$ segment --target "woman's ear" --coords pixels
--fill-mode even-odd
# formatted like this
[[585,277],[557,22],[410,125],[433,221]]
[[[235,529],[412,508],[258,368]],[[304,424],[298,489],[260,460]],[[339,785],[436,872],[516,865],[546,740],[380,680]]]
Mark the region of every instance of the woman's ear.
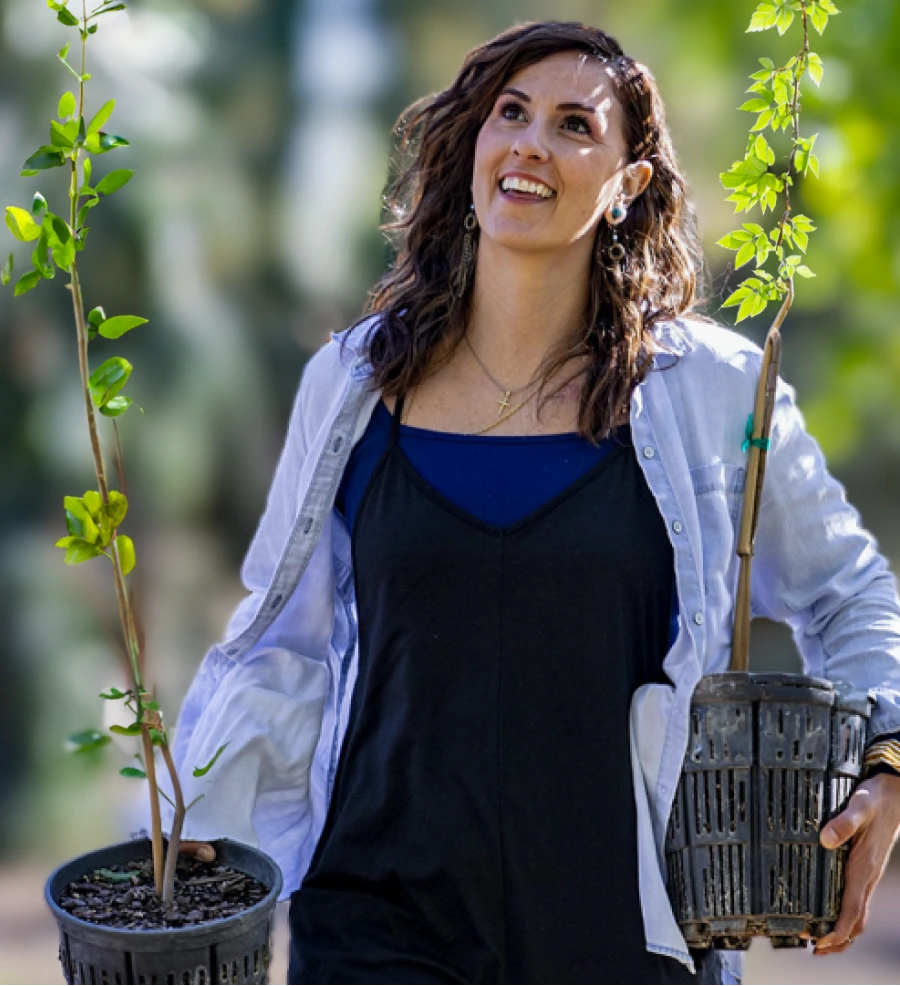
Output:
[[653,175],[653,165],[648,161],[642,160],[629,165],[625,170],[622,186],[622,190],[626,198],[626,202],[629,203],[638,197],[650,183]]

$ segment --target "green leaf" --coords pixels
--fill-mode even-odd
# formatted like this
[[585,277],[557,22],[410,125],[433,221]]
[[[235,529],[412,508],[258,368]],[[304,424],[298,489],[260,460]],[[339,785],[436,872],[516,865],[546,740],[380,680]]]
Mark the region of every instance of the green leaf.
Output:
[[34,288],[42,279],[42,275],[40,271],[34,270],[22,276],[17,282],[14,289],[14,296],[17,297]]
[[92,170],[92,163],[89,157],[83,157],[83,180],[86,185],[90,185]]
[[774,115],[774,111],[771,109],[766,109],[759,115],[755,124],[751,129],[751,133],[765,129],[770,123]]
[[774,70],[774,63],[771,58],[765,57],[760,57],[758,60],[761,65],[766,68],[770,70]]
[[20,175],[29,176],[44,170],[63,166],[66,161],[64,152],[57,147],[50,145],[43,145],[24,162]]
[[65,59],[70,49],[71,43],[69,42],[64,45],[59,51],[57,57],[61,59]]
[[764,98],[754,98],[749,100],[739,107],[739,110],[753,112],[760,112],[769,108],[771,100]]
[[193,777],[200,777],[206,775],[216,763],[223,751],[227,748],[228,744],[226,743],[218,748],[211,760],[203,767],[194,768],[193,773]]
[[89,137],[99,132],[110,117],[115,107],[115,100],[111,99],[102,105],[95,115],[91,119],[86,130],[86,136]]
[[132,178],[134,171],[130,169],[117,169],[106,175],[96,186],[96,191],[102,195],[109,195],[125,185]]
[[87,316],[89,324],[96,328],[98,328],[106,318],[105,311],[101,306],[97,306],[90,311]]
[[814,154],[809,154],[809,167],[817,178],[819,175],[819,161],[818,157]]
[[92,197],[87,200],[79,209],[76,219],[76,226],[79,227],[83,226],[86,217],[89,210],[97,205],[100,199],[96,197]]
[[735,268],[737,269],[745,264],[755,256],[755,247],[753,242],[748,242],[741,247],[735,258]]
[[808,63],[807,68],[812,81],[819,87],[824,73],[824,68],[821,57],[814,52],[810,52],[808,58]]
[[133,878],[138,877],[141,875],[138,871],[118,872],[105,868],[99,868],[96,872],[110,882],[120,884],[131,882]]
[[0,272],[0,282],[3,286],[7,286],[10,282],[14,267],[14,255],[10,252],[6,263]]
[[31,212],[35,216],[39,217],[47,210],[47,202],[43,195],[39,191],[34,193]]
[[752,17],[750,24],[745,33],[756,32],[766,30],[770,28],[775,24],[776,18],[774,5],[770,3],[760,3]]
[[812,222],[809,218],[801,214],[793,216],[792,225],[795,230],[801,230],[807,232],[815,231],[817,227]]
[[52,279],[54,276],[54,271],[49,256],[49,241],[47,232],[42,228],[41,235],[33,252],[31,257],[34,268],[39,271],[44,279]]
[[93,134],[86,138],[85,143],[85,147],[89,153],[98,154],[105,153],[119,146],[129,146],[129,142],[125,138],[100,132],[99,134]]
[[87,730],[69,736],[69,743],[73,748],[72,752],[78,753],[82,753],[99,748],[111,742],[111,738],[107,735],[96,730]]
[[132,736],[140,735],[142,730],[141,723],[139,722],[135,722],[127,726],[123,726],[116,724],[110,726],[109,730],[117,735]]
[[64,245],[72,240],[72,233],[64,219],[60,216],[48,214],[48,216],[55,239],[58,244]]
[[141,317],[130,315],[121,315],[106,319],[103,323],[98,326],[99,334],[105,338],[112,339],[118,338],[125,333],[136,327],[147,323],[147,319]]
[[810,18],[814,26],[820,35],[823,33],[828,21],[828,16],[824,9],[818,5],[813,5],[810,11]]
[[126,3],[115,3],[115,4],[101,8],[99,8],[90,15],[88,19],[112,12],[126,9]]
[[107,692],[100,692],[99,697],[109,700],[118,700],[126,697],[126,693],[115,687],[111,687]]
[[64,244],[53,246],[52,251],[53,260],[59,268],[67,272],[69,271],[75,258],[76,246],[74,240],[71,239]]
[[795,228],[791,232],[791,237],[801,251],[805,253],[808,247],[808,234]]
[[[50,145],[67,149],[71,149],[74,145],[74,140],[77,133],[77,125],[76,121],[70,121],[66,124],[62,124],[55,120],[50,120]],[[70,134],[70,130],[75,131]]]
[[136,562],[136,558],[134,546],[132,540],[128,537],[124,535],[117,535],[115,541],[118,551],[123,575],[127,575],[134,569]]
[[133,767],[124,767],[119,772],[121,776],[126,777],[140,779],[146,779],[146,774],[142,769]]
[[104,506],[104,502],[100,493],[94,490],[90,490],[85,492],[82,500],[94,519],[99,520],[100,516],[100,512]]
[[108,418],[117,417],[124,413],[129,409],[133,402],[131,398],[121,394],[112,399],[103,406],[99,408],[100,413]]
[[93,544],[97,542],[100,532],[89,511],[81,499],[67,495],[64,499],[65,512],[67,528],[72,536],[79,538]]
[[9,206],[6,209],[6,223],[10,230],[17,239],[23,242],[36,240],[40,235],[41,229],[39,224],[35,223],[33,217],[25,210],[17,207]]
[[69,543],[65,544],[57,542],[57,546],[65,548],[66,554],[64,559],[65,563],[70,565],[82,563],[100,555],[104,554],[102,548],[83,539],[76,537],[60,539]]
[[127,381],[132,371],[132,365],[122,357],[112,357],[106,361],[94,371],[89,380],[91,394],[95,404],[100,408],[117,395]]
[[799,275],[805,278],[811,278],[816,276],[810,269],[807,265],[798,265],[795,270],[794,273]]
[[746,287],[742,286],[732,293],[726,301],[722,304],[721,308],[733,307],[740,304],[750,293],[750,289]]
[[74,114],[76,107],[76,99],[74,95],[71,91],[67,91],[60,99],[58,103],[58,118],[65,120]]
[[108,493],[108,501],[100,507],[98,513],[101,523],[106,523],[112,530],[120,525],[127,514],[128,508],[128,501],[126,496],[121,492],[111,489]]
[[777,16],[776,24],[779,35],[783,35],[787,31],[794,19],[794,13],[786,6],[782,6]]
[[79,24],[78,18],[73,15],[67,8],[63,7],[58,9],[57,20],[65,26],[78,26]]
[[738,250],[751,239],[751,234],[743,230],[737,230],[729,233],[717,241],[717,244],[727,249]]

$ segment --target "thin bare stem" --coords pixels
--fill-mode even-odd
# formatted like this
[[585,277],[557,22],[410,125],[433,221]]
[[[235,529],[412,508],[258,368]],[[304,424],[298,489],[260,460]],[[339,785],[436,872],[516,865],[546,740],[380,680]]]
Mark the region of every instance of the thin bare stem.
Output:
[[166,855],[165,870],[161,897],[164,904],[172,901],[174,897],[174,886],[177,862],[185,813],[183,794],[178,775],[168,742],[164,739],[161,745],[162,754],[171,780],[175,807]]
[[164,849],[159,798],[152,793],[158,792],[153,747],[149,724],[142,723],[142,745],[144,754],[145,770],[151,793],[150,805],[151,811],[151,830],[155,891],[162,898],[164,880]]

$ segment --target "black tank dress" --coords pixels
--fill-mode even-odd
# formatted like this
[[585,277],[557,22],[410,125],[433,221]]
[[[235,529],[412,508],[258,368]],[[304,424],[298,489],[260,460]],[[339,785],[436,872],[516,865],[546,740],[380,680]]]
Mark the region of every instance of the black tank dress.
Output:
[[668,641],[673,562],[666,529],[627,439],[560,494],[515,524],[498,528],[468,514],[424,481],[397,444],[402,400],[396,401],[389,442],[363,494],[352,537],[360,636],[359,670],[328,817],[306,878],[291,901],[290,983],[718,983],[715,953],[698,953],[696,977],[675,960],[646,952],[638,890],[636,820],[630,760],[628,720],[631,696],[641,684],[660,680]]

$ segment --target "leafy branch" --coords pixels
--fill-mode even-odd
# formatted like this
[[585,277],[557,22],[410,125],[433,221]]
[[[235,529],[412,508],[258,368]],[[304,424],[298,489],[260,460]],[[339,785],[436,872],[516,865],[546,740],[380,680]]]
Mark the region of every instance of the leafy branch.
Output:
[[[126,2],[106,0],[89,10],[87,0],[81,0],[80,16],[69,9],[69,0],[46,0],[60,23],[78,33],[76,65],[70,61],[70,42],[56,56],[77,83],[77,92],[67,91],[58,100],[56,118],[49,122],[49,141],[27,156],[20,175],[31,178],[57,168],[69,168],[68,215],[54,213],[40,190],[34,193],[30,209],[13,206],[6,207],[6,224],[17,241],[34,244],[30,269],[15,282],[14,296],[21,296],[62,270],[72,297],[80,378],[97,488],[63,500],[68,535],[55,542],[64,551],[66,564],[80,564],[104,556],[111,566],[120,624],[131,673],[131,686],[126,692],[113,688],[101,694],[102,699],[121,702],[134,719],[130,724],[109,727],[112,733],[141,739],[140,767],[129,766],[120,771],[126,777],[147,778],[150,796],[154,873],[157,892],[165,903],[173,900],[175,868],[186,809],[159,705],[143,683],[141,644],[127,580],[137,561],[133,540],[119,531],[129,511],[116,420],[132,407],[132,399],[121,392],[131,377],[132,365],[122,356],[111,356],[90,370],[90,348],[100,340],[115,340],[148,321],[136,315],[106,315],[102,306],[94,306],[86,316],[78,260],[90,231],[89,220],[102,200],[122,189],[134,177],[131,168],[114,169],[94,183],[92,159],[129,145],[126,139],[104,130],[117,104],[111,98],[86,119],[85,85],[92,77],[86,70],[86,41],[98,31],[100,17],[126,9]],[[95,411],[112,422],[120,491],[110,487]],[[94,750],[110,742],[110,735],[89,729],[69,738],[75,752]],[[163,796],[175,809],[168,851],[164,852],[159,796]],[[157,783],[154,749],[159,748],[172,788],[172,798]],[[0,273],[0,283],[11,283],[15,256],[10,254]],[[199,777],[213,766],[223,747],[206,766],[194,770]]]
[[[816,229],[809,217],[792,213],[791,192],[796,176],[819,175],[819,160],[813,150],[818,133],[806,138],[800,135],[801,81],[807,73],[816,86],[821,84],[824,68],[821,57],[809,48],[809,24],[822,34],[830,17],[839,13],[832,0],[775,0],[758,4],[747,31],[754,32],[776,29],[781,36],[790,28],[799,12],[803,35],[801,49],[781,67],[765,56],[758,60],[762,68],[750,76],[752,83],[747,92],[753,94],[739,109],[757,115],[749,132],[745,155],[719,176],[722,186],[731,192],[726,201],[735,202],[735,213],[748,212],[757,204],[762,214],[776,209],[779,194],[784,194],[784,207],[778,223],[768,231],[757,223],[748,222],[717,240],[719,245],[736,252],[735,269],[753,261],[756,268],[727,299],[721,307],[739,306],[737,321],[760,314],[771,301],[780,301],[787,295],[795,275],[808,278],[816,276],[803,261],[809,242],[809,234]],[[776,168],[776,155],[764,132],[782,133],[791,127],[791,146],[782,170]],[[763,269],[772,254],[777,261],[775,274]]]

